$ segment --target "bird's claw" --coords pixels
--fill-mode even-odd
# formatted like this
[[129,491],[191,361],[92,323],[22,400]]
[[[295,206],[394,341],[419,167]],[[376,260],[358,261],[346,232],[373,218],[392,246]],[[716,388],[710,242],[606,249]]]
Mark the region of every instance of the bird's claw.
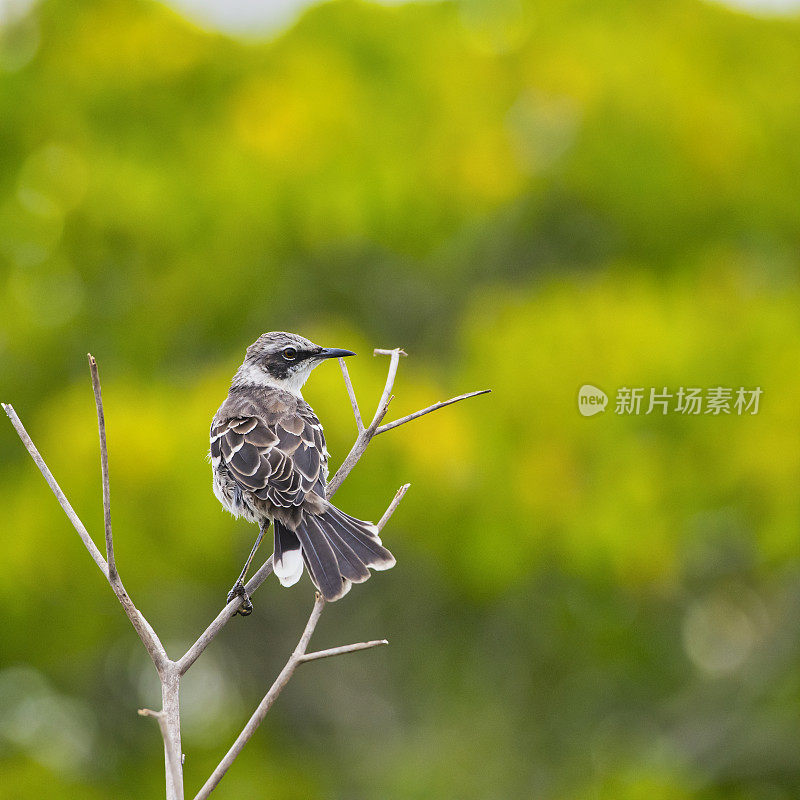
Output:
[[226,599],[226,604],[240,597],[242,601],[235,613],[243,616],[247,616],[251,614],[253,610],[253,605],[249,597],[241,580],[237,581],[229,592]]

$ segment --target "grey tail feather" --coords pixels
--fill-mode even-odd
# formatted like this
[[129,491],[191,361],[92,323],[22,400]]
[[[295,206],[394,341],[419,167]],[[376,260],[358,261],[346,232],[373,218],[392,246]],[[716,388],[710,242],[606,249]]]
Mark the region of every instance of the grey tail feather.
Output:
[[382,544],[377,526],[371,523],[357,519],[341,511],[333,506],[329,506],[323,514],[318,517],[325,529],[334,533],[349,547],[365,566],[378,570],[390,569],[395,563],[394,556]]
[[379,570],[389,569],[396,562],[391,553],[382,545],[376,526],[350,516],[330,505],[323,514],[317,515],[305,513],[295,531],[302,547],[304,561],[312,580],[326,600],[331,601],[341,598],[349,589],[351,584],[365,581],[370,575],[368,567]]

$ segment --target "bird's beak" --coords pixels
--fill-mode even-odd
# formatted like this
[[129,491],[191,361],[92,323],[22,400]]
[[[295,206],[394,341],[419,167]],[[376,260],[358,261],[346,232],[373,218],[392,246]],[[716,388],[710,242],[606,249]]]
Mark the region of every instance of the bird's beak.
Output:
[[321,359],[346,357],[356,355],[353,351],[343,349],[331,348],[323,348],[319,354],[318,352],[317,358]]

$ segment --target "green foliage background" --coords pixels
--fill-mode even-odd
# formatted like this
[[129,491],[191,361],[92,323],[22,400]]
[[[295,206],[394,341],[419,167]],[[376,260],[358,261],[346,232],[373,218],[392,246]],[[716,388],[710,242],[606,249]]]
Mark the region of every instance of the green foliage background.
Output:
[[[302,668],[215,794],[222,798],[642,800],[781,800],[800,796],[800,546],[800,376],[800,91],[799,20],[754,18],[696,0],[662,2],[469,0],[389,6],[339,0],[311,8],[290,30],[269,40],[238,40],[202,31],[156,2],[45,0],[0,31],[0,376],[3,400],[14,404],[73,504],[98,540],[102,529],[97,439],[85,351],[99,359],[107,414],[118,561],[128,589],[176,656],[216,613],[255,532],[224,514],[210,491],[207,425],[247,344],[264,330],[287,329],[361,353],[350,369],[364,406],[377,397],[386,364],[368,355],[373,347],[405,346],[393,416],[484,385],[494,392],[380,437],[338,496],[346,511],[374,519],[407,479],[413,487],[384,535],[399,562],[327,610],[314,642],[320,647],[386,635],[390,648]],[[163,792],[159,736],[135,708],[158,705],[158,687],[142,648],[8,424],[0,428],[0,797],[142,798]],[[308,580],[287,591],[272,580],[258,593],[253,617],[233,622],[187,677],[183,690],[187,791],[203,782],[294,645],[313,598]],[[614,392],[620,386],[762,386],[758,416],[579,416],[574,400],[583,382]],[[330,365],[315,372],[305,394],[323,419],[336,463],[348,450],[355,429],[339,373]]]

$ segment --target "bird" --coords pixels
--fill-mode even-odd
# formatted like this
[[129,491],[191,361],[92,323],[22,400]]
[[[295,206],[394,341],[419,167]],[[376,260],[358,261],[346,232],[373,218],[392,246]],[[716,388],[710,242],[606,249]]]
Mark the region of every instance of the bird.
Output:
[[214,492],[224,508],[234,515],[259,525],[259,535],[240,575],[228,595],[227,603],[236,597],[242,598],[236,612],[245,616],[254,610],[243,582],[256,551],[271,523],[273,528],[273,569],[283,587],[298,583],[305,567],[318,592],[327,601],[339,600],[353,585],[369,579],[372,570],[386,570],[395,565],[395,558],[382,543],[377,526],[344,513],[325,499],[329,457],[322,425],[310,405],[302,398],[301,389],[312,371],[326,360],[354,356],[351,350],[322,347],[297,334],[275,331],[263,334],[247,348],[245,358],[232,379],[228,396],[214,415],[210,430],[210,453]]

